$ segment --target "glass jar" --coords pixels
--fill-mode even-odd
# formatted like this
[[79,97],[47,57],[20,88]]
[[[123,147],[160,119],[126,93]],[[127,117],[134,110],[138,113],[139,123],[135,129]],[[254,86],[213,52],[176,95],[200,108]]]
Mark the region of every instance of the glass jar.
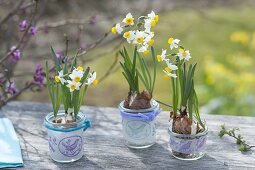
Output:
[[182,160],[195,160],[199,159],[203,157],[205,153],[207,136],[208,132],[208,128],[206,126],[204,131],[200,133],[194,135],[178,134],[173,132],[172,130],[172,126],[171,125],[168,129],[168,132],[170,136],[169,142],[169,146],[171,149],[172,155],[176,158]]
[[[50,155],[53,160],[57,162],[72,162],[80,159],[83,155],[83,150],[84,138],[83,134],[88,127],[90,127],[90,122],[86,117],[84,113],[80,112],[79,112],[77,116],[77,118],[76,122],[72,123],[63,124],[59,123],[53,123],[54,118],[54,114],[50,113],[46,116],[44,121],[44,125],[47,129],[48,133],[48,139]],[[57,118],[63,118],[66,116],[65,115],[64,111],[59,111]]]
[[152,100],[151,105],[152,107],[148,109],[139,109],[141,110],[128,109],[124,108],[124,101],[120,103],[119,108],[122,118],[122,129],[125,142],[125,145],[131,148],[147,148],[151,146],[156,143],[156,134],[155,117],[159,114],[160,110],[159,105],[155,100]]

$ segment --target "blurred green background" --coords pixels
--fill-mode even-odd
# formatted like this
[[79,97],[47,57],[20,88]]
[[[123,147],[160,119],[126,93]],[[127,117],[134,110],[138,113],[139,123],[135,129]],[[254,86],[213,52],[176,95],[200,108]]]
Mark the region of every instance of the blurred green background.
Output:
[[[240,3],[231,6],[214,5],[209,7],[201,7],[196,8],[184,6],[180,6],[171,10],[162,10],[159,14],[159,21],[155,28],[155,46],[157,53],[161,53],[161,48],[169,49],[167,41],[170,36],[180,39],[182,44],[191,51],[192,60],[189,62],[198,63],[195,77],[196,79],[196,87],[200,103],[202,113],[211,114],[246,115],[255,116],[255,54],[255,7],[253,3]],[[116,107],[120,101],[127,97],[128,87],[119,67],[115,66],[111,73],[107,78],[100,82],[98,86],[94,88],[90,88],[85,104],[89,105],[104,106],[111,106]],[[121,38],[115,40],[88,53],[86,55],[92,57],[101,57],[84,65],[91,65],[91,66],[99,75],[104,75],[115,59],[117,50],[109,50],[121,41]],[[158,68],[155,93],[154,97],[166,103],[171,103],[171,90],[170,82],[164,79],[162,71],[164,67],[164,63],[159,63]],[[17,99],[21,100],[30,100],[47,102],[48,98],[45,90],[39,93],[26,92]],[[129,10],[136,17],[141,14],[133,10],[124,9],[121,15],[116,16],[112,16],[112,23],[120,21]],[[109,27],[105,28],[106,31],[110,29],[112,24],[108,24]],[[133,49],[130,46],[129,51]],[[146,11],[150,12],[151,8]],[[128,44],[123,44],[128,47]]]

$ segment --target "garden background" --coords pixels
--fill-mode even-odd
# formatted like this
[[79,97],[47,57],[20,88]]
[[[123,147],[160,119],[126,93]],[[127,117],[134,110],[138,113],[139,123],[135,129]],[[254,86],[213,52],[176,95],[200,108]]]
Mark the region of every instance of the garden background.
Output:
[[[24,41],[21,47],[21,58],[15,63],[7,59],[0,67],[0,78],[1,82],[0,103],[9,99],[26,101],[49,102],[47,91],[42,85],[28,88],[23,91],[27,84],[33,80],[35,67],[39,63],[44,64],[45,60],[51,60],[50,46],[54,47],[61,55],[65,49],[65,40],[67,36],[69,44],[69,56],[74,56],[77,48],[81,48],[87,52],[80,56],[81,65],[90,65],[97,73],[99,77],[99,83],[97,87],[90,89],[85,102],[86,105],[105,106],[116,107],[127,95],[128,87],[118,63],[121,58],[117,51],[125,45],[123,38],[113,35],[109,32],[113,24],[121,20],[129,11],[136,17],[154,10],[159,16],[159,22],[155,28],[155,46],[157,53],[161,53],[161,48],[168,49],[167,39],[171,36],[180,39],[183,45],[191,51],[192,62],[197,62],[196,86],[202,114],[226,114],[255,116],[255,54],[255,1],[249,0],[144,0],[109,0],[105,1],[101,0],[75,0],[71,1],[63,0],[40,0],[33,24],[37,30],[36,34],[28,37]],[[33,10],[34,2],[29,0],[23,0],[19,10],[4,22],[0,23],[0,45],[1,53],[0,60],[9,51],[11,47],[19,41],[23,34],[19,30],[19,23],[23,20],[28,20]],[[166,103],[171,103],[170,83],[163,78],[163,64],[159,63],[156,85],[155,98]],[[0,15],[1,21],[19,5],[20,1],[12,0],[0,0]],[[6,75],[11,82],[15,83],[16,92],[12,94],[4,94],[8,87],[8,81],[4,81]],[[21,94],[17,93],[22,90]]]

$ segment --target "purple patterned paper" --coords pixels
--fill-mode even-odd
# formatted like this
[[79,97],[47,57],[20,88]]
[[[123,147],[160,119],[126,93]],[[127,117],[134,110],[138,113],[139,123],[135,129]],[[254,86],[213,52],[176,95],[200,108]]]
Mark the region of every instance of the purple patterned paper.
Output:
[[81,136],[72,136],[64,138],[59,142],[58,146],[60,153],[61,153],[65,156],[69,157],[73,157],[77,155],[81,152],[82,148],[83,141]]
[[169,144],[172,150],[174,150],[174,151],[186,154],[190,154],[197,153],[201,152],[205,150],[206,142],[206,136],[203,136],[199,138],[195,139],[183,139],[177,138],[173,136],[171,136],[169,142]]

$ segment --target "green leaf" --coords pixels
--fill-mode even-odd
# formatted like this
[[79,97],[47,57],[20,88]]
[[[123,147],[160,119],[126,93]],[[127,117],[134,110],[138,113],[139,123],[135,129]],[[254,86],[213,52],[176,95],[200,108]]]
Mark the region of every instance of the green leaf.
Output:
[[58,72],[61,70],[60,64],[58,60],[55,52],[52,46],[51,47],[51,51],[53,56],[56,69],[57,73]]

